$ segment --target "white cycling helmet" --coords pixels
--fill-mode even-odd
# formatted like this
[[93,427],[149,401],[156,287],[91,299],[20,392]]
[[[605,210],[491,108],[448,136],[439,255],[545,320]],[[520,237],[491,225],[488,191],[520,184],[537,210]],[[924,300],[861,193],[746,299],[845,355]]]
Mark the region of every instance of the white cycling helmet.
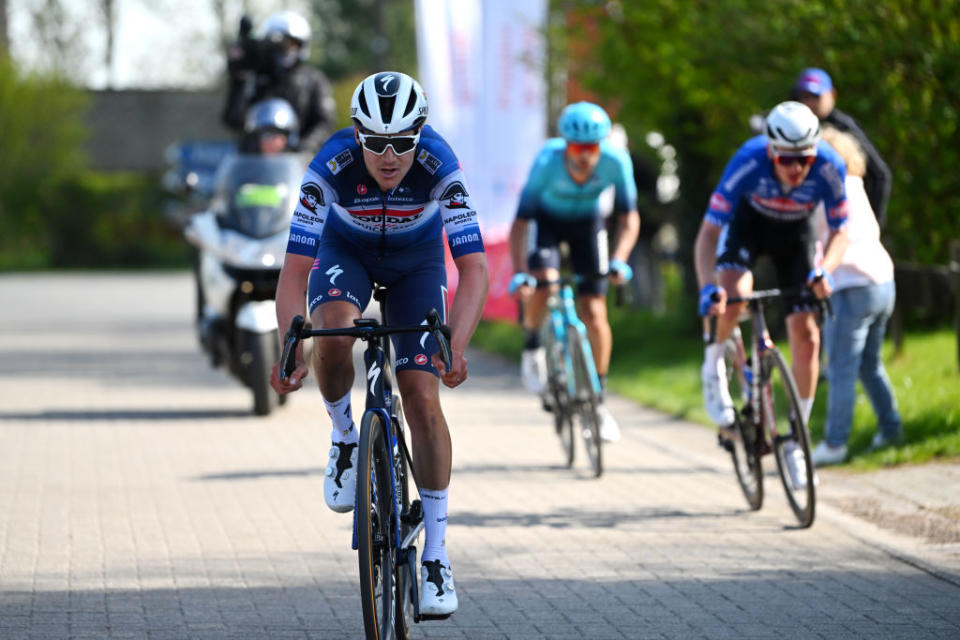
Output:
[[786,101],[775,106],[767,116],[765,130],[768,143],[776,149],[794,150],[809,149],[815,154],[817,144],[821,138],[821,125],[819,119],[810,108],[800,102]]
[[308,57],[311,34],[311,28],[308,21],[301,15],[293,11],[285,10],[269,16],[261,28],[260,33],[261,40],[278,42],[284,38],[288,37],[299,42],[300,46],[299,59],[304,62]]
[[410,76],[399,72],[387,71],[370,75],[361,82],[354,91],[350,105],[350,117],[363,133],[392,134],[421,127],[427,118],[429,109],[426,97],[420,84]]

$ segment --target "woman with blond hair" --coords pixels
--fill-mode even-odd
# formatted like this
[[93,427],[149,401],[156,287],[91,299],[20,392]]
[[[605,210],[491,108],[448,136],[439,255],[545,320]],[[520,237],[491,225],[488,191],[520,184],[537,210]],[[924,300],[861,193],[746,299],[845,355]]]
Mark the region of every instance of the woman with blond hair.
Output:
[[[830,127],[824,129],[823,139],[837,150],[848,166],[845,184],[848,200],[848,234],[850,243],[840,264],[832,273],[835,283],[831,298],[833,317],[826,320],[823,333],[828,362],[827,373],[829,384],[825,439],[811,453],[816,467],[843,462],[847,455],[847,441],[851,428],[855,398],[855,387],[858,376],[877,415],[877,429],[871,448],[880,448],[900,441],[903,437],[901,422],[892,388],[881,358],[881,350],[887,322],[893,310],[895,300],[894,271],[892,260],[880,241],[880,230],[864,188],[865,156],[854,137]],[[821,238],[826,236],[826,220],[820,215]]]

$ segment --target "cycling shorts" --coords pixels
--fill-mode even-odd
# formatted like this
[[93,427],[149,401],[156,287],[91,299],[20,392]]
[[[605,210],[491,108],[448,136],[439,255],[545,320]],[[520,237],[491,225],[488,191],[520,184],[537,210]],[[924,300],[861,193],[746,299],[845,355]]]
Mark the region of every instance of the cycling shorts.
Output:
[[528,261],[530,270],[549,268],[560,269],[561,265],[560,244],[565,243],[569,250],[570,263],[573,270],[582,279],[577,288],[580,295],[605,295],[608,287],[606,276],[609,270],[608,244],[605,220],[600,217],[572,221],[562,220],[541,213],[536,219],[536,241],[535,248]]
[[[371,299],[374,283],[387,287],[384,323],[390,325],[414,325],[423,323],[427,311],[432,308],[437,310],[446,323],[447,291],[443,244],[436,239],[381,256],[378,251],[359,248],[328,227],[319,241],[317,255],[309,278],[308,297],[310,315],[321,304],[333,301],[345,301],[353,304],[363,313]],[[428,333],[404,333],[391,336],[395,357],[395,371],[414,369],[437,374],[429,359],[439,348],[434,337]]]
[[[815,264],[816,238],[813,215],[799,220],[781,221],[763,215],[747,204],[741,203],[721,236],[721,243],[718,249],[717,270],[731,269],[741,271],[752,271],[757,258],[762,255],[768,255],[774,265],[778,289],[788,289],[803,285]],[[811,310],[810,305],[804,303],[800,296],[786,296],[785,301],[787,314]]]

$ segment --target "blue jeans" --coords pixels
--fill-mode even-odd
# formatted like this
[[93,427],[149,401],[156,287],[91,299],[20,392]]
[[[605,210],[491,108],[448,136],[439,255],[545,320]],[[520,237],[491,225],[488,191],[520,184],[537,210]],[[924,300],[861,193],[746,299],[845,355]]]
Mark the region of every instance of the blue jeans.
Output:
[[893,310],[895,299],[895,288],[892,282],[849,288],[835,292],[832,296],[833,317],[826,320],[823,333],[828,359],[827,376],[829,382],[827,420],[824,439],[832,448],[846,445],[851,428],[856,392],[855,387],[858,376],[877,415],[878,431],[891,441],[902,437],[901,420],[892,388],[881,358],[881,350],[887,322]]

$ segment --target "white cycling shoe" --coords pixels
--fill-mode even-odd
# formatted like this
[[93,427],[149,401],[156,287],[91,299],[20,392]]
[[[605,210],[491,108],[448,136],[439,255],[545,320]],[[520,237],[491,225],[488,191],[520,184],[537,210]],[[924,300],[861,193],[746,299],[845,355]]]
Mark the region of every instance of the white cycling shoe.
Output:
[[[792,487],[796,490],[805,490],[807,487],[806,464],[806,460],[802,450],[796,443],[791,441],[784,446],[784,456],[788,473]],[[814,485],[819,485],[819,479],[816,473],[814,473]]]
[[620,427],[605,404],[602,403],[597,406],[597,414],[600,422],[599,433],[601,441],[609,443],[617,442],[621,436]]
[[534,349],[525,349],[522,354],[521,367],[521,377],[523,385],[530,392],[539,394],[545,390],[547,373],[545,349],[541,347]]
[[702,391],[705,408],[711,420],[721,428],[731,424],[735,421],[733,402],[730,394],[726,376],[726,365],[722,359],[718,359],[716,368],[712,370],[704,363],[701,370]]
[[458,604],[451,567],[447,565],[442,564],[440,560],[424,561],[421,566],[421,594],[420,611],[421,615],[436,616],[448,616],[457,610]]
[[356,493],[356,469],[358,453],[358,447],[357,443],[348,444],[344,443],[332,443],[329,455],[329,462],[325,471],[324,488],[325,501],[331,510],[341,513],[352,511],[355,505]]

